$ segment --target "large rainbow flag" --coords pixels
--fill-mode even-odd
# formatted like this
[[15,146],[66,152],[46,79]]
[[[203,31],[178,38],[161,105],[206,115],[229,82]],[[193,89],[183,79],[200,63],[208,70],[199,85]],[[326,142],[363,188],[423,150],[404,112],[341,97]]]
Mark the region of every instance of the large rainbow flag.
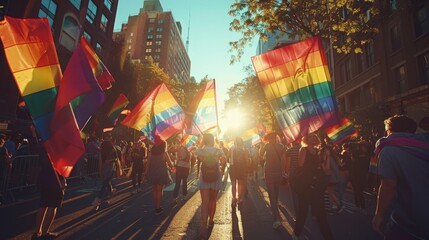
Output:
[[113,104],[111,108],[107,114],[108,117],[113,124],[116,125],[117,120],[122,111],[129,103],[129,101],[125,95],[121,93],[122,94],[119,94],[117,98]]
[[70,105],[66,105],[61,110],[55,111],[55,107],[57,98],[57,91],[62,75],[54,43],[50,26],[47,18],[35,19],[18,19],[6,16],[4,20],[0,23],[0,37],[3,43],[6,57],[20,92],[30,113],[37,131],[42,140],[47,152],[54,167],[63,177],[68,177],[74,165],[86,149],[80,137],[79,131]]
[[342,142],[346,139],[352,136],[357,136],[357,132],[352,123],[347,118],[343,118],[339,124],[337,124],[325,129],[325,131],[328,136],[335,144],[339,144]]
[[186,129],[186,134],[197,135],[207,131],[214,128],[217,132],[218,126],[217,107],[216,103],[215,84],[215,80],[209,80],[206,84],[200,91],[193,100],[190,105],[187,112]]
[[58,94],[56,105],[56,109],[58,110],[71,103],[73,110],[79,129],[83,129],[91,117],[101,106],[105,100],[105,94],[94,75],[84,47],[84,43],[80,42],[74,51],[72,56],[67,66],[62,79]]
[[252,62],[258,78],[266,96],[288,142],[294,141],[300,137],[316,131],[323,127],[329,126],[337,122],[334,93],[326,59],[321,41],[318,37],[315,37],[252,57]]
[[185,133],[183,133],[182,137],[183,138],[179,141],[180,145],[184,145],[188,150],[198,142],[199,136],[195,135],[189,135]]
[[159,135],[164,141],[177,132],[182,130],[185,117],[185,114],[175,98],[165,84],[163,83],[156,87],[153,91],[140,101],[121,123],[126,126],[130,127],[143,132],[153,141],[155,135]]

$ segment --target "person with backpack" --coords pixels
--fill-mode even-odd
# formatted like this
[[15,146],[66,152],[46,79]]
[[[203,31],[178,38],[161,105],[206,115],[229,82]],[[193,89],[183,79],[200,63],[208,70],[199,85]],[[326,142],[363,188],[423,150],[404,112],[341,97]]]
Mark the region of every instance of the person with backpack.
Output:
[[175,173],[175,187],[173,193],[173,198],[172,202],[173,204],[177,203],[177,199],[179,192],[179,190],[182,183],[182,193],[184,198],[186,198],[187,194],[187,183],[190,170],[191,166],[191,157],[190,153],[186,147],[187,146],[181,145],[180,145],[177,150],[176,175]]
[[201,162],[201,172],[199,180],[199,186],[201,198],[201,225],[200,236],[203,240],[207,238],[207,227],[213,228],[214,224],[214,218],[216,207],[217,195],[222,186],[223,173],[226,165],[226,156],[222,150],[214,146],[215,141],[213,134],[203,134],[203,148],[196,149],[195,153],[199,158]]
[[249,163],[249,155],[248,151],[244,148],[244,143],[241,137],[236,137],[234,142],[234,146],[231,147],[230,152],[231,157],[230,158],[230,175],[232,190],[232,201],[231,205],[232,209],[235,209],[236,205],[242,203],[246,189],[247,177],[247,167]]

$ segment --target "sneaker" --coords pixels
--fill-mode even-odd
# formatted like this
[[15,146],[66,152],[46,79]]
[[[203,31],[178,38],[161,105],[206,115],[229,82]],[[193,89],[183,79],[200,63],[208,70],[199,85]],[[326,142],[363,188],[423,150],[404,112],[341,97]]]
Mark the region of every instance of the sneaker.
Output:
[[155,215],[158,215],[156,216],[161,215],[162,211],[163,213],[163,208],[157,208],[159,209],[155,209]]
[[274,230],[275,228],[277,230],[281,225],[282,227],[282,223],[279,221],[275,221],[272,226]]
[[93,206],[95,211],[96,211],[98,210],[100,205],[101,205],[101,199],[97,197],[97,198],[94,199],[91,205]]

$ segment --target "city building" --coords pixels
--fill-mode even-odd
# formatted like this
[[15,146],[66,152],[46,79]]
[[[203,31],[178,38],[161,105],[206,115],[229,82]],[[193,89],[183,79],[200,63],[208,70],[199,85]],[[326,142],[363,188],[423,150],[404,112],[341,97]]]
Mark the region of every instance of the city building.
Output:
[[190,77],[190,67],[191,63],[181,37],[182,31],[181,23],[174,20],[172,12],[164,12],[159,0],[145,0],[143,6],[140,10],[139,14],[134,16],[130,16],[127,23],[123,24],[120,32],[114,33],[113,39],[116,41],[122,41],[127,55],[131,60],[143,62],[151,57],[157,65],[161,68],[172,78],[184,82],[189,81]]
[[[77,45],[81,36],[85,37],[100,57],[104,60],[109,56],[113,43],[112,37],[117,8],[119,0],[0,0],[0,18],[6,15],[17,18],[28,18],[47,17],[51,26],[54,40],[61,67],[64,70],[71,56],[74,49]],[[22,124],[14,124],[14,121],[20,121],[19,115],[17,119],[17,108],[19,97],[19,93],[13,78],[9,70],[4,54],[0,54],[0,93],[0,122],[8,125],[7,129],[12,129],[15,127],[10,125],[21,126]]]
[[336,96],[340,113],[346,115],[371,108],[375,114],[381,113],[388,117],[397,114],[407,114],[418,122],[424,117],[429,115],[429,1],[413,1],[399,0],[397,1],[387,1],[382,10],[382,18],[379,27],[379,33],[374,36],[372,44],[365,46],[362,54],[350,54],[344,55],[334,54],[334,67],[333,76]]

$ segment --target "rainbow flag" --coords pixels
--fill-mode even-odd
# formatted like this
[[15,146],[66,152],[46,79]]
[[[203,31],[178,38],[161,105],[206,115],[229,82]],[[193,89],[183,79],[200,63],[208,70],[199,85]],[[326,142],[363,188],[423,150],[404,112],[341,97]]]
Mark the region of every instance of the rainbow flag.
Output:
[[96,78],[100,86],[103,90],[108,89],[112,87],[112,83],[116,81],[114,79],[101,60],[91,47],[85,38],[82,35],[80,43],[82,46],[87,57],[94,75]]
[[105,94],[98,83],[98,82],[94,75],[84,48],[84,43],[80,42],[74,51],[72,56],[67,66],[62,79],[58,93],[58,96],[56,104],[56,111],[71,103],[76,120],[80,129],[83,129],[91,117],[101,106],[105,100]]
[[144,132],[153,142],[155,135],[159,135],[164,141],[177,132],[182,130],[185,117],[185,114],[175,98],[174,97],[171,92],[164,83],[162,83],[156,87],[153,91],[140,101],[127,117],[120,123],[124,125],[138,130]]
[[246,146],[252,146],[257,144],[261,142],[261,138],[259,134],[258,128],[254,127],[256,128],[251,128],[247,130],[239,136],[242,138],[245,145]]
[[182,145],[184,144],[187,149],[190,150],[190,148],[198,142],[199,136],[195,135],[189,135],[185,133],[184,133],[181,140],[179,142],[180,145]]
[[378,165],[378,157],[374,155],[370,158],[369,172],[375,174],[377,173]]
[[265,94],[288,142],[294,141],[300,137],[316,131],[325,126],[325,127],[337,123],[334,93],[326,59],[321,41],[318,37],[315,37],[271,51],[252,57],[252,62],[258,78]]
[[346,139],[352,136],[357,136],[357,134],[358,134],[356,130],[353,126],[351,122],[347,118],[343,118],[339,124],[337,124],[325,129],[325,131],[328,136],[335,144],[339,144],[342,142]]
[[110,110],[107,114],[108,117],[113,124],[116,125],[117,120],[119,116],[123,110],[129,103],[129,101],[125,95],[121,93],[117,98],[113,104]]
[[205,88],[202,88],[195,98],[194,98],[189,107],[187,112],[186,127],[186,133],[192,135],[197,135],[202,133],[208,130],[213,129],[218,130],[218,122],[216,101],[215,86],[215,80],[211,80],[206,83]]
[[[3,43],[6,57],[18,87],[32,118],[37,131],[43,142],[54,168],[64,177],[68,177],[74,165],[86,149],[80,137],[79,131],[70,105],[67,105],[59,111],[55,111],[55,107],[57,98],[57,91],[62,75],[49,23],[47,18],[37,19],[18,19],[6,16],[0,24],[0,37]],[[61,119],[61,123],[55,120]]]

